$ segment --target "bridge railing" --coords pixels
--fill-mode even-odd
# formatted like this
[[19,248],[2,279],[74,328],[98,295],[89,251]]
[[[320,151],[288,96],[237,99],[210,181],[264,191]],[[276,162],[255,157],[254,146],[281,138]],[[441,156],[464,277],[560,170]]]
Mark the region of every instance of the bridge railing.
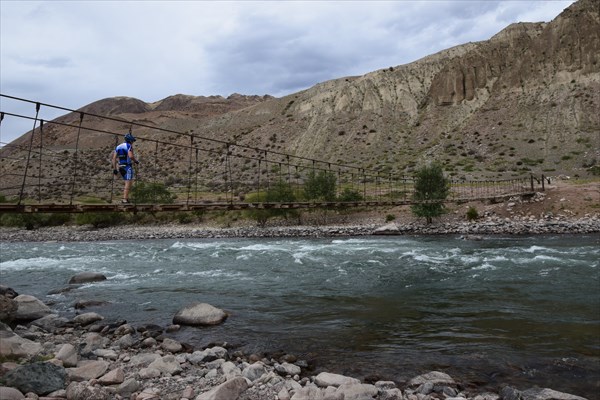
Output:
[[[354,195],[352,203],[359,199],[363,202],[390,204],[411,203],[414,191],[413,177],[346,164],[328,162],[204,137],[134,122],[72,110],[22,99],[16,99],[30,104],[36,115],[24,115],[2,111],[2,118],[17,118],[31,121],[33,128],[26,137],[0,148],[0,195],[19,204],[36,203],[72,204],[77,203],[110,203],[120,199],[123,183],[120,177],[112,174],[111,159],[113,150],[121,140],[125,131],[135,127],[136,140],[134,147],[141,164],[135,167],[137,184],[151,184],[155,187],[163,187],[176,196],[175,202],[188,204],[213,202],[244,203],[257,199],[251,195],[266,192],[279,182],[285,182],[293,192],[300,194],[308,180],[321,173],[335,178],[335,199],[349,192]],[[452,180],[449,201],[459,201],[500,197],[532,192],[536,189],[532,177],[489,181]],[[39,117],[42,108],[53,108],[70,112],[49,122]],[[70,132],[74,140],[66,140],[58,135]],[[98,150],[89,150],[91,142]]]

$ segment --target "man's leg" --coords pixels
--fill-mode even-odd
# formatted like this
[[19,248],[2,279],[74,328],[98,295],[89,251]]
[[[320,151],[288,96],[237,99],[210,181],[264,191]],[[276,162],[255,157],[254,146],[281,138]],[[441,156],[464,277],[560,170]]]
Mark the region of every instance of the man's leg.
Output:
[[133,182],[132,180],[126,180],[125,183],[123,196],[123,200],[128,201],[129,197],[129,193]]

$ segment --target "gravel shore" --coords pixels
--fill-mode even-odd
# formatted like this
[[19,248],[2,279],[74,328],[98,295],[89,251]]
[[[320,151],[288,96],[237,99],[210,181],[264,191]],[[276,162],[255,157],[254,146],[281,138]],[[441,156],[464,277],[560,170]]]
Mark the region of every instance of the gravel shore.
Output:
[[600,215],[587,214],[580,218],[558,216],[501,218],[496,216],[482,218],[476,221],[443,221],[427,225],[420,221],[406,222],[393,222],[386,224],[367,221],[350,224],[312,226],[272,226],[268,227],[244,226],[226,228],[192,225],[144,225],[140,226],[128,225],[97,229],[87,226],[70,226],[50,227],[31,230],[12,228],[0,228],[0,241],[9,242],[32,242],[55,241],[63,242],[84,241],[130,240],[196,238],[238,238],[325,237],[380,235],[430,235],[453,234],[461,235],[560,234],[587,234],[600,232]]

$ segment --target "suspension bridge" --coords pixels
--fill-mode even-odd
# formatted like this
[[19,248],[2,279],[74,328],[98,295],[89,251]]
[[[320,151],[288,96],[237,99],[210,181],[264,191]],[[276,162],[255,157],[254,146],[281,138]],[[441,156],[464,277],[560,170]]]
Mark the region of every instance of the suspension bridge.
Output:
[[[397,206],[414,204],[414,178],[400,173],[314,159],[197,135],[193,133],[158,126],[148,121],[128,120],[76,110],[7,95],[0,93],[0,97],[28,108],[26,113],[0,110],[0,124],[9,119],[31,122],[32,129],[28,134],[10,143],[2,143],[2,125],[0,125],[0,162],[0,213],[156,212],[171,211],[334,208]],[[516,196],[531,196],[537,191],[544,190],[544,177],[529,176],[509,179],[476,181],[450,179],[450,192],[445,201],[458,203],[481,200],[497,201]],[[142,164],[136,167],[136,185],[148,188],[149,193],[139,202],[134,196],[129,204],[120,204],[123,181],[112,173],[111,154],[128,130],[133,130],[136,138],[134,149]],[[334,181],[334,191],[324,198],[301,198],[308,182],[317,175]],[[268,195],[282,183],[292,195],[274,200]],[[66,114],[48,121],[43,118],[44,110]],[[163,157],[164,153],[177,154],[177,165]]]

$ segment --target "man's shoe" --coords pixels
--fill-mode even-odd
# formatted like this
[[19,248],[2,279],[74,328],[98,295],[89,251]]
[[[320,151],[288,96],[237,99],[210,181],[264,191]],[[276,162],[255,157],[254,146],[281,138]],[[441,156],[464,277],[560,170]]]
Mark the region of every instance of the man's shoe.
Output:
[[129,201],[126,199],[124,199],[120,201],[122,202],[120,203],[125,204],[129,204]]

